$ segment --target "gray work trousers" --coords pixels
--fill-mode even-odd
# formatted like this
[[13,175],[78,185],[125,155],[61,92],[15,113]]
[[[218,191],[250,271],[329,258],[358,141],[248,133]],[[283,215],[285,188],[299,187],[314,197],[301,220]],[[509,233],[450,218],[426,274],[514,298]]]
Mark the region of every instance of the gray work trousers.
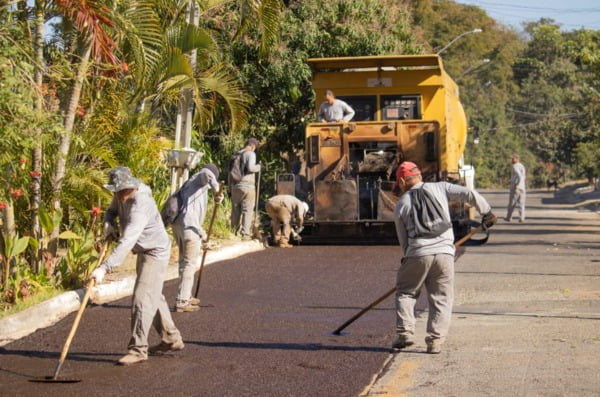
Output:
[[428,293],[429,313],[427,327],[427,333],[431,338],[445,340],[450,325],[454,294],[454,257],[448,253],[418,257],[407,257],[403,258],[397,274],[396,295],[397,324],[396,328],[398,335],[414,335],[416,321],[414,313],[415,304],[424,284]]
[[526,194],[525,190],[520,189],[510,190],[508,209],[507,207],[507,213],[506,217],[509,221],[512,217],[513,212],[518,205],[519,210],[520,220],[525,220],[525,206]]
[[276,244],[280,242],[285,243],[289,242],[289,237],[291,233],[291,214],[289,210],[284,207],[278,207],[272,206],[267,203],[266,208],[267,213],[271,219],[271,223],[273,235],[273,239]]
[[179,278],[178,295],[176,299],[176,307],[183,307],[187,305],[192,295],[192,290],[194,282],[194,276],[198,266],[198,260],[200,256],[201,247],[202,243],[199,234],[193,230],[189,229],[182,230],[180,225],[173,225],[173,232],[178,248]]
[[251,237],[256,194],[255,186],[251,185],[239,184],[232,187],[231,191],[232,195],[231,199],[232,201],[231,225],[235,232],[241,231],[242,237]]
[[136,271],[137,275],[134,289],[132,302],[131,325],[132,335],[128,347],[129,351],[146,356],[148,348],[148,335],[152,324],[161,337],[162,341],[169,344],[180,340],[181,336],[173,321],[166,301],[162,291],[170,253],[170,246],[166,249],[148,251],[137,255]]

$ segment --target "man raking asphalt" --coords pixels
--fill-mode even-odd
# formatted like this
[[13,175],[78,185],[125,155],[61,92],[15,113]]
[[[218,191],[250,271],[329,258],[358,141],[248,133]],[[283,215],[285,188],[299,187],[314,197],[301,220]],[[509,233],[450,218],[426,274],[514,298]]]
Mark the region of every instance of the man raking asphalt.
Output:
[[[392,346],[395,350],[414,345],[414,333],[415,327],[414,306],[423,286],[426,287],[429,306],[426,341],[428,353],[435,354],[440,353],[449,329],[454,293],[454,261],[455,251],[454,236],[450,219],[449,201],[465,202],[475,207],[482,216],[482,228],[487,229],[496,222],[496,218],[486,200],[476,192],[461,186],[445,182],[423,183],[420,168],[413,162],[403,162],[397,169],[396,180],[404,192],[397,203],[394,213],[397,235],[403,255],[397,275],[396,292],[396,327],[397,337]],[[382,297],[368,307],[372,307],[386,298]],[[333,334],[339,334],[343,328],[339,327]],[[391,290],[385,296],[389,296],[395,290]]]

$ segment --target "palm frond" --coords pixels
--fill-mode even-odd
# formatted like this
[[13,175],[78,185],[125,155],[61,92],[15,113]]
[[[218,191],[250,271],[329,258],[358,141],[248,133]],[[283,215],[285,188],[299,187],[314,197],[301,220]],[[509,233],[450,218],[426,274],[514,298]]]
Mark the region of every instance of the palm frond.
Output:
[[86,39],[90,42],[94,58],[112,65],[117,65],[119,61],[116,56],[116,44],[110,36],[107,29],[113,27],[113,23],[110,10],[98,2],[82,0],[54,0],[57,7],[65,17],[73,21],[78,31],[86,34]]
[[204,115],[205,119],[200,121],[203,127],[207,127],[207,122],[212,123],[214,113],[218,103],[217,96],[221,98],[225,103],[230,117],[230,132],[238,131],[244,128],[248,117],[248,108],[250,104],[250,99],[243,89],[240,82],[228,69],[225,65],[217,65],[212,68],[204,72],[197,80],[201,95],[195,98],[199,116]]

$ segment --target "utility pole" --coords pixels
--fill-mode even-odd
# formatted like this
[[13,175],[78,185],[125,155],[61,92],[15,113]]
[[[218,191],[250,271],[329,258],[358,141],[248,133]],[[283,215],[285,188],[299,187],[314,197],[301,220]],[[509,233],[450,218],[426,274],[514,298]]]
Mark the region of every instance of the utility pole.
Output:
[[[181,90],[176,119],[175,144],[174,149],[169,154],[168,164],[172,167],[171,176],[171,193],[175,192],[189,177],[189,171],[194,168],[203,154],[191,149],[192,127],[195,107],[193,89],[188,88]],[[199,26],[199,5],[193,0],[189,0],[186,13],[186,22],[191,25],[195,26]],[[193,49],[189,55],[189,59],[192,71],[195,73],[196,67],[197,50]]]

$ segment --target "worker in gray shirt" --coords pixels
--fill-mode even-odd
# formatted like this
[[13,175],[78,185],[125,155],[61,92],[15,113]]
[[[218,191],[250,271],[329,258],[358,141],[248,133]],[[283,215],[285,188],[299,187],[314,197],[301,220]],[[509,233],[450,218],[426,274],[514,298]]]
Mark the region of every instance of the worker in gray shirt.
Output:
[[241,169],[244,175],[240,181],[236,183],[232,183],[230,178],[229,186],[231,187],[231,199],[232,203],[231,224],[236,233],[240,232],[244,241],[252,239],[252,225],[255,207],[256,197],[256,183],[255,174],[260,172],[260,164],[256,164],[256,156],[255,151],[258,147],[259,143],[257,139],[253,138],[249,138],[246,142],[246,146],[238,152],[241,156]]
[[177,216],[172,226],[179,253],[179,285],[175,308],[176,312],[190,312],[199,310],[199,300],[191,296],[197,262],[200,255],[200,250],[206,237],[206,233],[202,227],[207,209],[208,201],[208,190],[212,189],[218,193],[215,197],[216,205],[223,200],[223,195],[219,190],[218,178],[220,170],[213,164],[208,164],[195,174],[181,187],[180,194],[182,206],[182,210]]
[[[428,294],[429,310],[426,341],[428,353],[439,353],[447,335],[450,323],[454,293],[454,236],[450,220],[449,201],[464,201],[476,207],[483,216],[482,223],[486,228],[492,226],[496,220],[487,201],[476,192],[461,186],[445,182],[423,183],[421,172],[415,163],[403,162],[396,171],[397,181],[405,193],[400,198],[395,208],[394,215],[396,230],[403,257],[397,274],[396,299],[397,323],[396,327],[397,337],[393,344],[393,349],[400,349],[414,344],[413,338],[415,327],[414,306],[423,286],[425,286]],[[423,197],[431,202],[439,211],[441,219],[431,222],[432,231],[436,225],[443,225],[431,234],[427,234],[415,224],[424,216],[415,211]]]
[[507,210],[507,214],[505,218],[507,222],[511,221],[514,209],[518,207],[520,216],[519,221],[522,223],[525,219],[526,182],[526,169],[520,161],[520,157],[517,155],[513,155],[511,160],[512,164],[511,179],[510,186],[509,201]]
[[335,98],[334,94],[331,90],[327,90],[325,94],[325,101],[321,105],[318,114],[318,118],[319,122],[341,122],[343,121],[348,122],[354,117],[355,111],[345,102]]
[[[149,187],[141,183],[139,179],[133,177],[128,167],[118,167],[110,171],[109,183],[103,186],[113,193],[113,199],[104,216],[104,234],[107,239],[116,239],[117,234],[115,223],[117,216],[120,221],[120,239],[111,254],[90,276],[98,283],[102,281],[106,273],[111,271],[122,263],[130,250],[137,255],[136,271],[137,275],[132,300],[131,326],[132,334],[128,347],[128,353],[117,362],[122,365],[130,365],[147,360],[147,353],[161,353],[183,349],[184,345],[180,333],[174,323],[162,292],[164,280],[170,256],[170,242]],[[152,324],[161,337],[161,343],[148,349],[148,335]]]
[[304,219],[309,209],[308,204],[291,195],[277,195],[270,198],[265,205],[265,209],[271,220],[274,243],[283,248],[289,248],[293,246],[289,244],[289,238],[292,233],[291,221],[295,219],[297,230],[293,233],[297,235],[302,230]]

